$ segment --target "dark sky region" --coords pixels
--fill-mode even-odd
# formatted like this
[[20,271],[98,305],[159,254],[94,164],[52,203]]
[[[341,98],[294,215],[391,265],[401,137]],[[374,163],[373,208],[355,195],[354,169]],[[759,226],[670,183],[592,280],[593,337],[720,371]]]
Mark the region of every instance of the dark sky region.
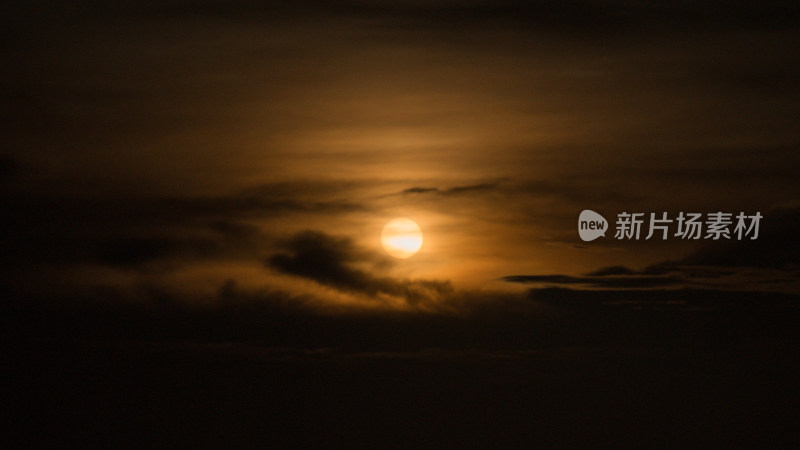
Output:
[[[219,447],[276,444],[280,448],[325,446],[431,448],[537,445],[548,447],[712,447],[721,442],[760,447],[797,438],[797,323],[800,298],[800,6],[791,1],[391,1],[119,1],[11,1],[1,5],[3,53],[0,183],[4,358],[11,375],[7,393],[21,412],[14,421],[33,448],[44,442],[94,446],[197,442]],[[620,212],[759,212],[763,215],[757,240],[617,240],[580,241],[576,221],[583,209],[597,210],[612,222]],[[395,259],[381,249],[380,229],[395,216],[413,218],[425,233],[422,251],[407,259]]]

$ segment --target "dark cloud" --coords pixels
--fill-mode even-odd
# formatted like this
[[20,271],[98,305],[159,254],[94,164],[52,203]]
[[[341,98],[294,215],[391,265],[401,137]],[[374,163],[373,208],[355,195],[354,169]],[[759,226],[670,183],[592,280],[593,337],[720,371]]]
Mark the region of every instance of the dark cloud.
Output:
[[442,192],[438,188],[424,187],[414,187],[403,190],[398,194],[414,194],[433,193],[437,193]]
[[768,274],[787,279],[793,279],[796,286],[800,288],[800,279],[796,278],[795,270],[800,264],[800,237],[797,231],[800,227],[800,208],[791,207],[765,211],[760,222],[758,239],[746,238],[706,242],[698,249],[675,261],[662,261],[650,265],[631,275],[665,275],[669,274],[688,280],[704,278],[715,278],[728,277],[754,269],[758,269]]
[[528,283],[562,285],[579,285],[596,288],[652,288],[686,283],[686,281],[676,277],[621,276],[591,276],[577,277],[565,275],[518,275],[516,276],[507,276],[502,278],[503,281],[518,283]]
[[395,295],[409,295],[416,301],[434,301],[431,292],[443,295],[442,305],[406,309],[349,307],[332,305],[321,292],[316,295],[298,294],[267,287],[260,288],[242,287],[234,278],[222,282],[216,292],[187,291],[151,282],[143,282],[127,287],[106,285],[100,280],[98,285],[71,286],[44,295],[34,294],[0,278],[5,295],[0,308],[0,322],[7,334],[40,338],[68,336],[72,339],[126,340],[196,342],[257,342],[261,345],[298,348],[399,349],[492,347],[499,344],[528,345],[542,330],[532,330],[525,324],[547,319],[543,309],[521,294],[478,292],[453,292],[447,283],[367,279],[360,281],[349,281],[345,290]]
[[65,337],[80,339],[197,342],[253,342],[272,347],[369,349],[480,348],[524,349],[621,342],[639,345],[646,341],[660,346],[686,339],[695,343],[701,335],[706,339],[740,339],[744,336],[770,336],[796,329],[796,315],[800,310],[800,298],[795,294],[695,289],[590,289],[540,288],[530,290],[527,295],[471,291],[453,293],[443,302],[457,309],[454,315],[449,309],[413,308],[407,310],[357,309],[345,315],[340,308],[326,308],[324,299],[267,288],[256,289],[240,287],[235,280],[227,280],[212,294],[189,293],[145,283],[128,288],[101,286],[59,291],[43,297],[32,296],[4,283],[4,301],[0,306],[4,332],[14,336]]
[[614,288],[621,291],[602,291],[614,295],[623,290],[675,286],[700,288],[707,292],[714,290],[778,290],[795,293],[800,292],[800,275],[796,270],[800,263],[800,238],[797,231],[800,227],[800,208],[783,208],[765,212],[760,224],[759,237],[754,239],[710,241],[684,257],[673,261],[662,261],[651,264],[641,270],[634,270],[620,265],[601,268],[581,276],[559,274],[506,276],[501,279],[509,282],[535,284],[549,286],[578,286],[584,289],[603,288]]
[[0,246],[6,256],[4,262],[12,267],[57,264],[97,263],[103,265],[134,267],[164,258],[193,259],[207,257],[234,258],[263,246],[264,237],[261,230],[246,221],[242,209],[239,215],[231,214],[229,205],[220,204],[215,208],[206,205],[199,209],[195,200],[125,199],[97,199],[41,198],[0,199],[7,215],[2,225],[3,235],[0,239]]
[[598,276],[621,275],[632,275],[636,272],[624,266],[617,266],[612,266],[601,268],[591,272],[587,273],[588,276]]
[[152,262],[169,261],[195,262],[199,260],[219,258],[223,259],[236,258],[246,253],[255,259],[259,245],[263,245],[265,238],[257,227],[235,222],[221,221],[200,226],[192,231],[197,236],[160,235],[156,232],[146,236],[114,236],[98,240],[91,252],[91,261],[103,265],[131,268],[142,268]]
[[476,192],[481,192],[494,190],[498,185],[500,183],[483,183],[471,185],[457,186],[449,188],[423,187],[414,187],[406,189],[394,195],[421,194],[435,194],[445,196],[464,194]]
[[[403,280],[373,275],[374,270],[387,262],[356,247],[349,238],[332,236],[316,231],[304,231],[293,236],[283,244],[288,253],[281,253],[271,256],[267,261],[268,266],[281,272],[313,280],[323,285],[332,287],[339,290],[371,296],[384,295],[397,296],[405,299],[411,304],[435,302],[453,294],[453,288],[449,282],[432,280]],[[355,266],[359,264],[367,264],[371,270],[367,271]]]
[[[325,184],[296,182],[264,185],[226,195],[173,197],[127,197],[103,196],[81,197],[13,192],[0,197],[0,207],[4,212],[4,219],[0,225],[0,248],[6,256],[0,264],[12,267],[58,264],[94,263],[119,267],[136,267],[164,259],[189,261],[210,258],[237,258],[244,255],[259,260],[258,251],[266,246],[266,233],[252,221],[273,220],[294,215],[332,215],[366,211],[368,207],[357,202],[332,198],[345,187],[338,183]],[[16,166],[14,159],[0,159],[0,171],[13,172]]]
[[415,186],[390,195],[413,195],[417,194],[436,195],[445,197],[466,194],[499,193],[511,197],[524,198],[565,200],[573,204],[606,204],[616,202],[625,202],[640,201],[645,197],[640,193],[625,192],[622,186],[616,188],[607,184],[604,180],[600,180],[604,185],[598,185],[592,182],[595,177],[587,175],[583,176],[574,176],[557,179],[553,178],[546,180],[519,180],[505,179],[501,181],[456,186],[445,188],[426,186]]

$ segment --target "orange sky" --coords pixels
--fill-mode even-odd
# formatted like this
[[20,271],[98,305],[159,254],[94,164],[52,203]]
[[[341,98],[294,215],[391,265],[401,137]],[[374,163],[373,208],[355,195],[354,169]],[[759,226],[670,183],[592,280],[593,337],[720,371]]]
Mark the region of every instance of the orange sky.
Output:
[[392,277],[446,280],[461,288],[510,288],[496,280],[507,275],[543,273],[580,274],[609,264],[635,267],[682,257],[698,246],[673,240],[667,243],[599,241],[583,246],[574,228],[577,214],[588,207],[612,215],[622,211],[763,211],[795,204],[798,198],[797,169],[797,64],[785,51],[798,32],[777,20],[763,24],[735,7],[712,26],[698,19],[711,12],[704,3],[689,11],[662,5],[662,16],[652,17],[632,3],[605,5],[623,14],[587,15],[570,6],[550,6],[543,22],[480,5],[476,10],[400,2],[369,2],[354,10],[319,9],[313,13],[287,6],[260,10],[245,2],[233,4],[227,13],[169,2],[161,8],[119,2],[88,12],[63,7],[44,14],[33,9],[18,12],[51,31],[42,34],[21,25],[11,31],[21,44],[7,58],[12,71],[3,75],[6,108],[5,155],[14,171],[4,187],[12,204],[29,198],[63,205],[64,214],[55,218],[57,242],[81,242],[85,254],[119,241],[145,242],[154,248],[129,264],[110,264],[102,257],[83,258],[66,244],[60,265],[46,268],[68,279],[95,279],[98,270],[109,280],[217,287],[231,277],[251,287],[307,283],[263,266],[286,238],[308,229],[350,238],[359,247],[381,255],[378,237],[383,224],[397,216],[414,218],[424,230],[423,251],[409,260],[373,269]]

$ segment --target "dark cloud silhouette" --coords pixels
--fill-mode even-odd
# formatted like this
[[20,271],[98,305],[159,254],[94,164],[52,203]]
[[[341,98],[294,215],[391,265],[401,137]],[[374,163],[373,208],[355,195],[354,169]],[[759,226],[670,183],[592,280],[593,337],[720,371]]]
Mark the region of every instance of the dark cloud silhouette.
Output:
[[621,275],[634,275],[636,272],[629,268],[622,266],[616,265],[618,266],[610,266],[598,269],[594,271],[587,273],[588,276],[598,276]]
[[[537,275],[519,275],[502,277],[504,281],[519,283],[535,283],[555,286],[564,285],[578,285],[589,288],[651,288],[674,285],[681,286],[703,285],[707,288],[725,288],[716,284],[719,279],[725,278],[731,284],[730,289],[737,289],[736,283],[758,283],[759,279],[771,283],[781,279],[783,289],[795,292],[800,288],[800,279],[796,270],[800,262],[800,237],[797,232],[800,228],[800,208],[784,208],[771,210],[765,213],[760,226],[759,237],[754,239],[711,241],[682,258],[672,261],[662,261],[651,264],[641,270],[634,270],[620,265],[601,268],[581,276],[557,274]],[[756,275],[748,275],[754,267],[761,271]]]
[[235,258],[264,246],[265,238],[261,230],[243,219],[249,214],[255,216],[263,213],[257,212],[234,214],[223,203],[216,208],[198,208],[195,200],[129,199],[116,200],[96,199],[26,198],[0,199],[0,205],[5,206],[7,215],[1,226],[0,248],[6,256],[3,263],[12,267],[91,263],[124,267],[135,267],[164,258],[189,260],[201,258]]
[[495,182],[456,186],[447,188],[443,188],[427,186],[415,186],[391,195],[413,195],[417,194],[436,195],[444,197],[465,194],[475,194],[495,192],[510,196],[521,196],[535,198],[553,198],[581,204],[605,204],[610,202],[635,201],[643,199],[641,194],[625,192],[621,189],[613,189],[607,186],[596,186],[585,179],[572,178],[557,180],[531,180],[521,181],[507,180]]
[[456,186],[449,188],[423,187],[412,187],[395,194],[389,194],[392,195],[426,194],[434,194],[443,196],[447,196],[489,191],[496,189],[500,183],[496,182],[494,183],[483,183],[471,185]]
[[[94,263],[120,267],[136,267],[164,259],[189,261],[208,258],[234,258],[244,255],[259,259],[257,252],[267,246],[264,230],[252,224],[253,220],[270,219],[297,214],[334,215],[368,210],[363,204],[332,198],[347,187],[340,183],[275,183],[218,196],[153,197],[74,197],[11,192],[0,197],[0,207],[4,212],[4,219],[0,225],[0,248],[6,257],[0,263],[9,267],[60,264]],[[0,158],[0,174],[16,170],[16,160]]]
[[464,186],[458,186],[442,191],[442,193],[447,194],[457,194],[476,191],[480,191],[491,190],[498,186],[499,183],[485,183],[481,184]]
[[412,194],[433,193],[437,193],[442,192],[438,188],[422,187],[413,187],[404,190],[399,193],[402,194]]
[[519,283],[529,283],[563,285],[582,285],[587,287],[602,288],[642,288],[667,286],[685,283],[687,281],[674,277],[623,276],[622,277],[608,276],[592,276],[578,277],[563,275],[518,275],[516,276],[506,276],[501,279],[505,281]]
[[94,242],[95,247],[91,249],[91,261],[104,265],[131,268],[141,268],[153,262],[169,260],[174,262],[181,261],[188,263],[200,260],[218,258],[222,259],[235,258],[244,253],[255,257],[259,245],[266,239],[256,227],[230,222],[219,222],[206,225],[190,231],[196,233],[204,229],[203,235],[191,236],[160,235],[156,232],[147,236],[114,236]]
[[344,291],[368,295],[373,297],[381,294],[402,297],[412,304],[423,302],[435,302],[453,294],[453,288],[449,282],[432,280],[400,280],[389,277],[376,276],[370,271],[359,269],[355,265],[367,263],[373,271],[382,264],[386,264],[385,260],[356,247],[349,238],[333,236],[317,231],[304,231],[293,236],[283,244],[287,252],[273,255],[267,261],[268,266],[281,272],[313,280],[321,284]]

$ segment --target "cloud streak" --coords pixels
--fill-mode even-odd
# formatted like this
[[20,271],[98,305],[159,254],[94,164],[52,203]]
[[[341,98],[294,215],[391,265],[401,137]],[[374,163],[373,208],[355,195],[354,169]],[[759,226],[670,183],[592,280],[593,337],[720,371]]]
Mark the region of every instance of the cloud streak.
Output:
[[649,277],[645,276],[601,277],[583,276],[585,277],[577,277],[565,275],[519,275],[515,276],[507,276],[502,278],[503,281],[518,283],[553,284],[554,285],[577,285],[596,288],[649,288],[685,284],[685,280],[674,277]]
[[456,186],[449,188],[423,187],[412,187],[391,195],[403,195],[426,194],[445,196],[450,196],[466,194],[486,192],[494,190],[498,187],[499,183],[495,182],[496,183],[483,183],[470,185]]

